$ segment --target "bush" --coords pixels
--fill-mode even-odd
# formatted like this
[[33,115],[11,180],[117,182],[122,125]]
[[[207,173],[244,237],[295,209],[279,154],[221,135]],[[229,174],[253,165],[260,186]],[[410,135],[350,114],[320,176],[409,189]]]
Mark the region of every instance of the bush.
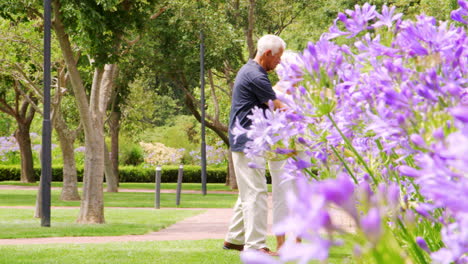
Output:
[[120,158],[123,164],[128,165],[138,165],[144,162],[144,154],[142,149],[139,145],[135,144],[131,144],[128,148],[121,148],[121,156]]
[[[21,172],[21,167],[18,165],[0,165],[0,181],[18,181],[20,180]],[[58,166],[54,166],[53,168],[52,166],[52,181],[62,181],[63,179],[63,168]],[[41,172],[41,168],[34,168],[34,177],[36,181],[39,181],[40,179]],[[78,180],[82,182],[83,174],[83,168],[77,168],[77,172]]]
[[150,143],[140,142],[140,145],[145,153],[145,157],[144,160],[146,164],[153,165],[179,164],[180,164],[184,153],[184,149],[177,149],[165,146],[164,144],[158,142]]

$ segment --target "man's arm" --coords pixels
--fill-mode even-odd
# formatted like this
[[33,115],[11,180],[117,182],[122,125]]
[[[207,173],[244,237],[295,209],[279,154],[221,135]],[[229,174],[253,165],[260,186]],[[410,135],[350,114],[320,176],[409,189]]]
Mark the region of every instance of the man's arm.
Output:
[[273,89],[269,80],[266,76],[260,76],[254,80],[256,81],[252,83],[255,85],[255,89],[252,89],[257,97],[258,100],[265,103],[268,107],[269,105],[269,101],[272,100],[273,102],[274,109],[281,109],[286,110],[287,106],[284,104],[278,99],[277,99],[275,91]]

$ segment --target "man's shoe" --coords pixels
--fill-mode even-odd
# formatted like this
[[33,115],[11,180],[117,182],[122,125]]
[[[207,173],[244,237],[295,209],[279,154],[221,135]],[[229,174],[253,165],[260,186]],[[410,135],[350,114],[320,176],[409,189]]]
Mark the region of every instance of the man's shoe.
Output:
[[225,241],[223,247],[223,249],[230,250],[232,250],[243,251],[244,245],[238,245],[230,243]]
[[265,247],[265,248],[258,249],[258,251],[268,255],[271,256],[278,256],[280,255],[276,252],[271,251],[270,249]]

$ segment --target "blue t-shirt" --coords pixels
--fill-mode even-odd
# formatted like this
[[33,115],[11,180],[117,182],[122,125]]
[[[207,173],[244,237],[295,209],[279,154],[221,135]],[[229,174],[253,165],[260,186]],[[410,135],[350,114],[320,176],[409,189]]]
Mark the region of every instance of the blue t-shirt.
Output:
[[252,109],[256,106],[263,109],[268,109],[267,104],[269,100],[275,100],[276,98],[275,92],[273,91],[271,83],[268,78],[267,73],[257,62],[250,60],[238,71],[235,81],[233,90],[232,101],[229,124],[229,139],[231,150],[240,152],[244,150],[246,142],[249,141],[246,134],[239,136],[235,143],[232,131],[236,123],[236,119],[238,119],[241,126],[247,129],[251,126],[252,122],[247,116],[251,114]]

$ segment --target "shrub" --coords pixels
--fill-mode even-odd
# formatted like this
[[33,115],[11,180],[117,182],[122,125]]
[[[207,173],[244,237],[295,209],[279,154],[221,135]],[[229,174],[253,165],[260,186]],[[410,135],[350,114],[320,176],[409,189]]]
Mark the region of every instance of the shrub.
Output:
[[134,144],[130,144],[130,146],[121,148],[120,158],[122,163],[125,165],[133,165],[135,166],[143,163],[144,161],[144,155],[143,151],[139,145]]
[[143,149],[146,154],[144,159],[145,163],[153,165],[176,164],[180,163],[184,153],[184,149],[177,149],[168,147],[161,143],[150,143],[140,142],[140,145]]
[[[0,181],[20,181],[21,169],[20,165],[0,165]],[[63,168],[58,166],[53,166],[52,169],[52,181],[62,181],[63,179]],[[35,168],[34,169],[34,176],[36,181],[40,180],[41,170],[42,169],[37,167]],[[77,168],[77,176],[79,181],[82,181],[83,175],[83,168]]]
[[20,162],[19,147],[14,136],[10,136],[8,137],[0,137],[0,162],[4,164],[13,164],[18,163]]
[[[208,165],[215,165],[226,164],[227,162],[227,151],[224,147],[224,145],[223,141],[218,141],[214,146],[208,145],[206,145],[206,160]],[[201,160],[201,151],[202,150],[199,149],[192,151],[190,153],[191,157],[192,155],[193,162],[195,162],[199,163]]]

